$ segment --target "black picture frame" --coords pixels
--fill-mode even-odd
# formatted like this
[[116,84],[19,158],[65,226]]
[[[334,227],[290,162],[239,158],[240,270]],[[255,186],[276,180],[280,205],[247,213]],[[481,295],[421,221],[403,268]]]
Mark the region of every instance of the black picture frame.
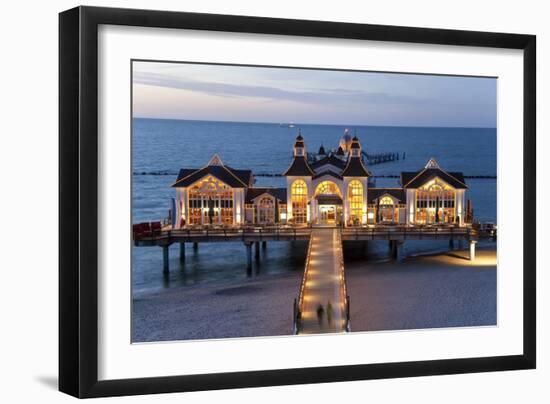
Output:
[[[536,215],[534,206],[536,198],[535,124],[536,120],[536,37],[532,35],[463,31],[286,19],[143,10],[79,7],[60,13],[59,20],[59,278],[59,390],[77,397],[96,397],[314,383],[524,369],[533,369],[536,365]],[[531,206],[523,211],[523,355],[505,356],[291,369],[98,381],[98,121],[98,28],[100,24],[183,29],[400,42],[518,49],[523,50],[524,65],[523,114],[524,123],[523,130],[524,152],[523,160],[524,184],[523,190],[524,206]]]

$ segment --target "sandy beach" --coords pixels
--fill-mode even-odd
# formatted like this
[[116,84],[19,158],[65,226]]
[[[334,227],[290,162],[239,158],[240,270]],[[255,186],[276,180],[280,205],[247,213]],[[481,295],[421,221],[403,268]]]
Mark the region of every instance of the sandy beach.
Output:
[[[365,331],[491,325],[496,324],[496,253],[494,249],[479,249],[475,263],[467,261],[467,251],[461,251],[406,259],[401,265],[395,262],[370,263],[362,260],[346,263],[346,275],[351,304],[352,331]],[[164,341],[215,338],[290,335],[292,331],[292,304],[298,293],[302,272],[289,274],[269,275],[242,280],[206,283],[136,294],[133,301],[133,342]]]
[[346,265],[346,274],[351,310],[352,331],[368,331],[490,325],[496,325],[497,284],[496,279],[496,251],[492,249],[478,249],[476,261],[472,263],[466,259],[468,255],[467,251],[455,251],[443,254],[406,259],[402,264],[392,262],[367,264],[356,261]]
[[293,320],[293,300],[297,298],[302,276],[301,272],[289,274],[266,276],[256,278],[179,287],[146,294],[137,294],[133,301],[133,342],[162,341],[217,338],[288,335],[292,334]]

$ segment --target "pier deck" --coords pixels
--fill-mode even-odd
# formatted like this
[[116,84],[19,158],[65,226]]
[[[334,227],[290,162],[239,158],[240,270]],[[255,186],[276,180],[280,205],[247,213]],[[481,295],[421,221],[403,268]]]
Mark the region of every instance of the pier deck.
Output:
[[[235,242],[278,241],[309,240],[312,232],[312,227],[263,226],[265,227],[241,227],[185,229],[166,229],[153,233],[134,237],[134,245],[139,246],[162,246],[174,243],[189,242]],[[335,230],[341,232],[342,241],[359,240],[411,240],[434,239],[470,239],[484,236],[469,227],[437,226],[369,226],[367,227],[352,227],[348,228],[334,227]]]
[[[312,231],[304,275],[303,287],[301,289],[300,304],[301,320],[297,333],[301,334],[346,332],[346,297],[342,248],[340,234],[337,229],[323,228],[317,228]],[[318,314],[318,307],[322,307],[322,312]]]
[[211,242],[242,242],[246,247],[247,271],[251,271],[252,263],[252,245],[256,246],[256,256],[259,256],[259,243],[264,244],[269,241],[309,241],[313,233],[318,231],[327,230],[337,235],[340,241],[352,241],[387,240],[391,242],[394,258],[401,262],[403,255],[403,243],[407,240],[428,240],[447,239],[451,248],[454,242],[468,241],[470,245],[470,258],[475,260],[475,243],[481,238],[496,238],[496,234],[483,233],[471,227],[458,227],[446,225],[421,226],[378,225],[348,228],[343,227],[319,228],[303,226],[272,226],[210,227],[173,229],[166,227],[143,233],[134,233],[134,246],[139,247],[145,247],[158,246],[163,248],[163,269],[166,274],[169,270],[169,246],[175,243],[180,243],[180,259],[185,260],[185,243],[192,243],[196,249],[198,243]]

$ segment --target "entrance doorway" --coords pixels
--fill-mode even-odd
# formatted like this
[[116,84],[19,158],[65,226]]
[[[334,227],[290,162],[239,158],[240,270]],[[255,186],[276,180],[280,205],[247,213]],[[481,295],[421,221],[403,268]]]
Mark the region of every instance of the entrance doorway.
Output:
[[319,209],[320,211],[320,222],[323,224],[335,224],[336,222],[336,209],[335,205],[320,205]]
[[341,213],[341,206],[335,205],[319,205],[319,223],[322,224],[336,225],[340,223]]

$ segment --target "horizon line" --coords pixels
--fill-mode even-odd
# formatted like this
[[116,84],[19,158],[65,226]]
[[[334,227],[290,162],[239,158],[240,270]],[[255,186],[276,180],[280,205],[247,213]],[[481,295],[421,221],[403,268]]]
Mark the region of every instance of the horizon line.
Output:
[[463,129],[497,129],[496,126],[452,126],[440,125],[442,126],[434,125],[397,125],[385,124],[381,125],[365,124],[351,123],[347,124],[333,123],[327,123],[295,122],[279,122],[243,121],[221,120],[194,119],[176,118],[165,118],[141,116],[133,116],[132,119],[168,120],[177,121],[204,122],[233,123],[256,124],[288,125],[291,124],[296,127],[300,125],[344,126],[388,127],[405,128],[440,128]]

